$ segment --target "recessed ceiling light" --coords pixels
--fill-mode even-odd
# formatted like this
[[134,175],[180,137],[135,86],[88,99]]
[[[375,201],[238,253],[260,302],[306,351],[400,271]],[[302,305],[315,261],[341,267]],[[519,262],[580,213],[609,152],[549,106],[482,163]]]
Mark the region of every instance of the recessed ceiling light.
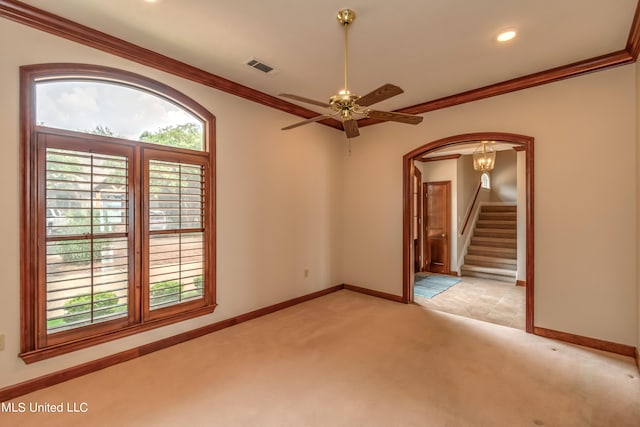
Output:
[[517,33],[513,30],[509,30],[501,33],[495,39],[499,42],[506,42],[511,40],[516,37]]
[[144,0],[145,2],[150,3],[155,3],[159,0]]

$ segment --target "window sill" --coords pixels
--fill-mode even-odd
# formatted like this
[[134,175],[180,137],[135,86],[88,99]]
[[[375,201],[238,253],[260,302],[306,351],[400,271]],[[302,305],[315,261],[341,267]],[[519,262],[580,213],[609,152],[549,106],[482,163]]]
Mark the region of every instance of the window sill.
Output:
[[33,363],[75,351],[111,341],[182,321],[212,313],[215,311],[216,304],[194,310],[182,313],[166,318],[150,321],[143,324],[138,324],[109,333],[85,338],[52,346],[25,352],[19,354],[19,357],[27,364]]

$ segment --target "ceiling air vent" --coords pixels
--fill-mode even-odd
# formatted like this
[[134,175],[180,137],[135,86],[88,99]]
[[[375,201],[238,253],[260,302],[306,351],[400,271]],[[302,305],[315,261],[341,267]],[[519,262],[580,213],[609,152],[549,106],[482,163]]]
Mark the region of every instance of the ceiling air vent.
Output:
[[248,65],[252,67],[265,73],[273,72],[274,68],[270,66],[263,63],[256,59],[252,59],[246,63]]

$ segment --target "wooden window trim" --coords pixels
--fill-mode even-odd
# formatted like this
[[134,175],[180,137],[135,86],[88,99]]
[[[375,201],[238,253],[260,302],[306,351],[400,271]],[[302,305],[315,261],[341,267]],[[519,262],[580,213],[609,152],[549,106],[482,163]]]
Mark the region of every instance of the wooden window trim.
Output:
[[[143,168],[145,177],[143,187],[143,192],[148,193],[148,172],[150,161],[156,160],[174,162],[181,162],[189,164],[199,164],[208,168],[209,165],[201,161],[202,157],[190,154],[170,153],[166,153],[161,150],[157,150],[153,147],[145,151],[142,157]],[[183,303],[153,310],[150,310],[148,300],[142,302],[142,314],[144,322],[151,321],[167,317],[176,315],[184,311],[183,307],[192,307],[196,309],[202,304],[197,301]],[[143,278],[142,283],[143,289],[142,294],[145,295],[150,292],[149,285],[149,281],[146,276],[148,272],[148,252],[144,251],[141,270]],[[150,207],[147,205],[148,199],[143,197],[142,217],[146,219],[146,213]],[[148,244],[150,233],[146,231],[142,241],[144,249],[148,249]],[[205,305],[209,305],[213,303],[212,295],[209,293],[205,293]],[[206,219],[208,223],[204,225],[206,230],[212,230],[213,224],[211,224],[207,215]],[[189,233],[191,230],[175,230],[174,234]],[[205,253],[204,257],[208,259],[208,247],[205,243],[204,248]],[[144,225],[141,230],[148,229]],[[210,200],[205,200],[206,205]],[[211,232],[208,231],[205,237]],[[204,208],[208,210],[209,206]]]
[[[122,156],[128,159],[129,177],[135,169],[133,164],[134,148],[131,144],[127,144],[116,141],[94,141],[93,135],[78,134],[71,132],[65,132],[63,136],[58,134],[58,129],[52,129],[36,126],[36,131],[34,136],[35,144],[39,146],[37,149],[39,174],[43,172],[47,148],[70,150],[87,152],[87,140],[91,139],[91,152],[110,155]],[[41,315],[46,309],[45,296],[40,294],[42,290],[39,284],[45,278],[44,265],[39,263],[38,276],[33,284],[36,303],[36,330],[43,331],[37,334],[36,347],[42,348],[83,338],[90,332],[91,336],[106,334],[128,326],[131,322],[135,321],[130,305],[128,316],[79,328],[75,328],[49,335],[45,333],[47,318]],[[40,203],[37,212],[37,224],[33,227],[39,236],[44,235],[45,224],[39,220],[45,216],[45,203]],[[128,271],[129,279],[129,292],[133,291],[131,284],[136,283],[131,276],[135,270],[132,265],[134,260],[130,258]],[[46,260],[46,242],[45,240],[38,247],[38,259]],[[128,180],[128,191],[135,201],[135,186],[132,179]],[[133,230],[127,234],[129,246],[135,241]],[[42,182],[34,182],[37,189]],[[37,198],[44,198],[44,194],[39,194]],[[129,214],[132,219],[132,209]]]
[[[161,83],[133,73],[108,67],[80,64],[43,64],[20,67],[20,133],[21,197],[20,249],[21,259],[20,272],[21,340],[20,357],[27,363],[31,363],[189,319],[211,313],[215,310],[216,279],[215,184],[215,117],[201,105],[179,92]],[[179,313],[169,312],[164,316],[125,326],[114,330],[100,331],[90,336],[73,336],[67,341],[44,346],[38,336],[38,321],[42,316],[41,305],[38,298],[38,243],[40,214],[37,210],[38,188],[36,179],[38,163],[37,133],[48,131],[57,135],[72,137],[86,134],[65,130],[44,128],[35,125],[35,87],[37,82],[46,79],[71,79],[84,78],[98,81],[119,83],[149,92],[184,108],[202,119],[204,127],[204,142],[208,165],[208,180],[210,184],[210,196],[206,199],[208,238],[205,242],[207,275],[210,288],[203,304],[185,304]],[[170,153],[178,157],[193,155],[193,151],[147,143],[156,151]],[[96,135],[90,135],[91,139],[121,145],[138,147],[146,143],[123,140]],[[136,215],[135,223],[131,223],[132,233],[138,233],[134,250],[138,254],[141,250],[142,233],[141,215]],[[134,282],[137,287],[140,283],[141,277],[140,268],[136,268]],[[130,179],[141,182],[141,168],[135,168],[137,174]],[[140,302],[137,298],[132,303],[140,307]],[[140,205],[131,209],[141,209]]]

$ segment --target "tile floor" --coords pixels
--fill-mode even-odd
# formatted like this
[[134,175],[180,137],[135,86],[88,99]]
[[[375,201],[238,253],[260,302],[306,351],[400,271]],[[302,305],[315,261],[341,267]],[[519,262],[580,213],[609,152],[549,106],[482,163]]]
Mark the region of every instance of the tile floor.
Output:
[[525,329],[525,288],[509,283],[474,277],[462,276],[460,282],[442,293],[430,299],[416,296],[414,302],[420,306],[466,317],[523,330]]

